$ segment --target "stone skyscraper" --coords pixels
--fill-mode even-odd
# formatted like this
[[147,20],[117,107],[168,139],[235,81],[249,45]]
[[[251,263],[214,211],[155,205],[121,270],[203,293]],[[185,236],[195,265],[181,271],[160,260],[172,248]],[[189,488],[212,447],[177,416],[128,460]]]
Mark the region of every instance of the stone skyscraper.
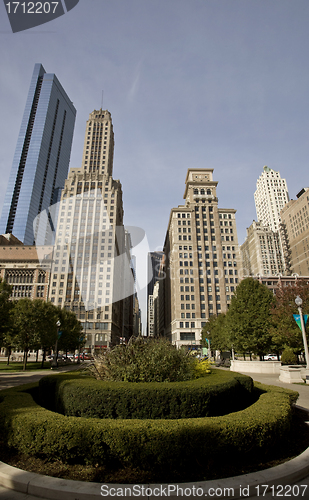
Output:
[[300,276],[309,276],[309,187],[302,189],[296,196],[295,200],[290,200],[281,211],[281,230],[280,232],[282,240],[284,253],[286,264],[289,268],[290,274],[296,273]]
[[218,200],[216,192],[217,182],[213,180],[213,169],[198,169],[190,168],[187,173],[184,197],[185,204],[172,209],[170,216],[164,247],[165,259],[165,320],[165,333],[176,346],[186,345],[190,347],[200,344],[202,328],[206,323],[210,316],[226,312],[229,304],[240,278],[240,259],[235,216],[236,210],[218,208]]
[[[26,245],[53,243],[49,241],[50,233],[45,232],[52,221],[49,212],[49,207],[58,201],[59,189],[63,188],[69,166],[76,111],[70,99],[54,74],[47,74],[41,64],[36,64],[34,69],[18,139],[1,216],[0,223],[0,234],[11,233]],[[37,222],[41,221],[40,225],[34,222],[36,217],[46,210],[46,218],[36,218]]]
[[273,231],[279,231],[280,211],[289,200],[289,197],[286,180],[281,178],[280,173],[273,170],[266,166],[265,165],[262,173],[257,181],[256,188],[254,195],[256,210],[258,221],[262,223],[263,226],[268,226]]
[[250,275],[269,276],[289,273],[289,265],[288,261],[284,259],[284,250],[282,242],[282,235],[280,231],[280,212],[289,200],[289,196],[287,188],[286,180],[281,178],[280,173],[273,170],[265,165],[263,171],[256,183],[256,189],[254,197],[258,222],[254,221],[247,230],[247,238],[241,247],[241,251],[243,262],[243,271],[245,275]]
[[73,310],[83,325],[86,338],[86,350],[91,351],[100,350],[118,343],[124,338],[128,338],[133,327],[133,319],[124,317],[126,311],[132,315],[132,307],[124,304],[124,299],[134,293],[134,277],[130,264],[130,240],[123,225],[122,187],[120,181],[112,179],[114,139],[112,121],[110,113],[101,109],[90,114],[86,127],[85,142],[81,169],[74,168],[70,171],[63,190],[60,203],[53,268],[51,277],[50,300],[57,305]]

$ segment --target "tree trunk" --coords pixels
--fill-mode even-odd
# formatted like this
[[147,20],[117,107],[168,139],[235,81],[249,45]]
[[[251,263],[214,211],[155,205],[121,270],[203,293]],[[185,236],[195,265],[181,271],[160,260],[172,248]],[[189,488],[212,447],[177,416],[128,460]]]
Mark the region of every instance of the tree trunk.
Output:
[[36,354],[36,362],[38,362],[39,350],[40,349],[37,349]]
[[23,371],[27,370],[26,369],[27,361],[28,349],[25,349],[24,351],[23,366]]
[[9,365],[9,362],[11,354],[11,348],[8,348],[7,351],[7,365]]
[[44,364],[46,355],[46,350],[44,347],[43,352],[42,359],[41,368],[44,368]]

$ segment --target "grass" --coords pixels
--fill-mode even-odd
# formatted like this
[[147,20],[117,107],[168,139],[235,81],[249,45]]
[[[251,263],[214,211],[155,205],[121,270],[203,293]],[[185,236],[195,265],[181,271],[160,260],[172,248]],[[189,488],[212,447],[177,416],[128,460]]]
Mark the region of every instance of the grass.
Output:
[[[6,360],[2,361],[1,359],[0,364],[0,372],[3,371],[18,372],[23,371],[23,362],[20,362],[10,361],[10,364],[8,366]],[[42,370],[42,365],[41,361],[37,362],[27,362],[26,371]],[[50,369],[50,364],[47,360],[44,364],[43,369]]]

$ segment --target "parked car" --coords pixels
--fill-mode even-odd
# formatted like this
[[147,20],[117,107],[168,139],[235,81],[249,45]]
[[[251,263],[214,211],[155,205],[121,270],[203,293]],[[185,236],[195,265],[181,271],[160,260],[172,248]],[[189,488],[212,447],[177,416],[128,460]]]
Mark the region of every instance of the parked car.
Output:
[[[79,358],[80,356],[80,360],[92,360],[94,359],[92,355],[89,353],[80,353]],[[78,354],[75,354],[75,359],[78,359]]]
[[74,361],[74,355],[72,354],[67,354],[66,358],[70,361],[74,362],[72,361]]
[[277,355],[272,354],[268,354],[264,356],[264,360],[267,361],[267,360],[276,361],[278,360]]
[[[59,365],[63,365],[70,361],[70,360],[63,355],[58,355],[57,360],[57,364]],[[55,357],[55,355],[50,355],[49,357],[48,355],[46,359],[51,363],[52,363]]]

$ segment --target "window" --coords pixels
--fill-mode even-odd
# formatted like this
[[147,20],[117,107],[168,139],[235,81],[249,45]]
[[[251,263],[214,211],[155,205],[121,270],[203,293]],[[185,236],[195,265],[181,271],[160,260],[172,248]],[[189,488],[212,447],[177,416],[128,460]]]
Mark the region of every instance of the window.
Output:
[[195,333],[193,332],[181,332],[180,335],[180,340],[183,341],[194,341],[195,339]]

